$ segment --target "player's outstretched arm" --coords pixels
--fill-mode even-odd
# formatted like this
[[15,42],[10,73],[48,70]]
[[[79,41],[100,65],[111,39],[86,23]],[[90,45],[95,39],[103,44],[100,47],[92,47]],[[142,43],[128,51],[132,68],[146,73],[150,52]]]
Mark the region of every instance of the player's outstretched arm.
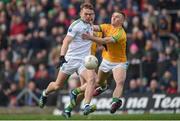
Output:
[[99,26],[100,25],[93,25],[93,31],[97,32],[101,32],[101,30]]
[[110,43],[114,43],[115,41],[113,37],[106,37],[104,38],[96,37],[86,33],[83,33],[82,36],[83,39],[87,39],[95,42],[99,44],[105,44]]

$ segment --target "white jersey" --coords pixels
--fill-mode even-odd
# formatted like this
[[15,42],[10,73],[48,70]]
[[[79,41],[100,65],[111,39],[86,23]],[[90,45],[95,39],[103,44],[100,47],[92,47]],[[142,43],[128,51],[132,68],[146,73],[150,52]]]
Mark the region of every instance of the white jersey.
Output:
[[70,25],[70,26],[68,30],[68,31],[67,35],[73,37],[73,39],[71,43],[70,43],[66,54],[65,57],[67,59],[71,58],[76,59],[84,59],[85,57],[86,56],[90,54],[91,52],[91,48],[92,42],[89,40],[83,40],[82,38],[82,34],[86,32],[90,33],[91,35],[93,34],[93,30],[91,25],[82,21],[83,20],[79,19],[75,21]]

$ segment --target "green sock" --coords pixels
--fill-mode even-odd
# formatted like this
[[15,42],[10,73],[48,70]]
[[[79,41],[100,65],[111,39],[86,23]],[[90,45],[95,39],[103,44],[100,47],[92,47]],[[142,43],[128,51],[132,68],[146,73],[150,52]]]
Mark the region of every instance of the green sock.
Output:
[[71,112],[74,107],[71,103],[65,108],[66,113],[67,112]]
[[81,94],[81,92],[80,88],[76,88],[74,89],[73,89],[72,93],[76,95],[78,95],[80,92]]
[[121,100],[119,98],[115,97],[113,97],[112,100],[112,102],[119,102]]

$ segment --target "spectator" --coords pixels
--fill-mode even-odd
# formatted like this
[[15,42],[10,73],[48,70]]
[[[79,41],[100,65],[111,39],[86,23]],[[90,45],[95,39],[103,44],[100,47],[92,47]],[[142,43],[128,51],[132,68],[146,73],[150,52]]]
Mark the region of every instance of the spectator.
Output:
[[145,56],[146,54],[150,56],[151,56],[151,57],[153,61],[157,61],[158,57],[158,53],[156,49],[153,48],[153,45],[152,40],[148,40],[146,41],[145,50]]
[[157,68],[157,65],[155,61],[154,61],[152,56],[151,53],[146,53],[148,54],[144,57],[144,61],[142,63],[143,69],[143,73],[145,74],[143,74],[149,81],[153,78],[157,77],[157,70],[156,72]]
[[160,80],[160,86],[161,90],[165,91],[167,88],[171,79],[172,79],[172,75],[171,72],[167,71],[164,72],[166,73],[164,73],[162,78]]
[[151,35],[152,41],[152,48],[153,48],[158,51],[158,52],[163,51],[163,47],[162,42],[161,42],[159,37],[154,33]]
[[0,76],[1,74],[0,78],[1,76],[1,80],[5,81],[2,83],[10,82],[8,83],[13,83],[11,82],[14,78],[13,79],[14,73],[12,69],[11,70],[12,66],[12,65],[10,61],[9,60],[5,60],[2,66],[1,67],[1,71]]
[[146,93],[147,91],[147,80],[145,78],[143,79],[138,78],[136,81],[137,81],[137,84],[139,91],[138,93]]
[[5,49],[9,48],[8,47],[8,41],[4,33],[1,32],[1,29],[0,32],[0,50]]
[[28,80],[26,74],[25,66],[24,65],[20,65],[22,66],[19,66],[14,78],[15,78],[15,80],[18,85],[20,89],[23,89],[25,86]]
[[157,73],[158,79],[160,79],[168,68],[169,68],[170,64],[169,58],[168,60],[164,52],[159,52],[159,55],[157,65]]
[[106,10],[105,9],[101,9],[99,12],[99,15],[97,19],[97,23],[99,24],[105,22],[106,23],[110,22],[110,19],[108,15],[107,14]]
[[10,31],[10,35],[12,38],[19,34],[24,34],[26,29],[26,25],[23,20],[20,14],[19,13],[15,13],[17,14],[12,15],[12,18]]
[[10,107],[14,107],[18,106],[17,97],[18,93],[19,95],[20,89],[19,91],[18,87],[16,83],[11,83],[10,87],[9,94],[8,94],[10,98],[9,101],[10,99],[9,105]]
[[160,40],[161,40],[163,44],[163,48],[164,47],[167,45],[168,41],[168,34],[170,34],[171,28],[171,16],[168,15],[170,14],[168,14],[166,9],[163,9],[161,12],[159,20],[159,28]]
[[128,75],[129,73],[128,77],[131,78],[136,78],[140,76],[140,72],[139,74],[140,70],[140,66],[141,62],[140,57],[141,59],[141,52],[140,54],[139,49],[136,44],[134,44],[134,43],[130,45],[130,50],[128,54],[128,57],[130,64],[128,71]]
[[135,79],[131,79],[129,84],[129,88],[126,93],[127,95],[132,94],[138,93],[139,91],[137,84],[137,81]]
[[9,101],[8,98],[8,97],[5,93],[3,89],[1,83],[0,86],[0,106],[7,106]]
[[140,30],[138,29],[140,28],[134,27],[133,30],[132,36],[132,40],[138,47],[139,48],[144,48],[145,44],[145,40],[143,32]]
[[155,93],[162,93],[162,92],[159,87],[158,83],[156,79],[152,79],[150,82],[150,86],[147,91],[150,93],[154,94]]
[[48,81],[52,79],[49,78],[49,75],[45,65],[43,64],[39,64],[38,69],[36,72],[35,76],[34,80],[35,78],[35,82],[39,90],[40,89],[41,90],[48,86],[48,85],[50,81]]
[[176,59],[172,59],[171,62],[171,66],[170,64],[168,71],[169,69],[169,71],[172,75],[172,79],[175,80],[177,80],[178,77],[177,72],[177,60]]
[[169,86],[166,91],[168,94],[176,94],[177,92],[177,82],[173,80],[172,79],[169,83]]
[[[174,32],[177,37],[180,38],[180,17],[179,18],[178,20],[175,22],[175,29],[174,29]],[[180,14],[180,12],[179,13]],[[180,16],[180,15],[179,16]]]
[[24,34],[17,34],[15,38],[14,36],[14,39],[10,41],[12,41],[11,47],[12,46],[13,51],[16,56],[22,59],[22,58],[26,57],[26,56],[28,53],[27,46],[28,48],[27,43],[25,40],[25,38]]
[[[30,106],[34,106],[37,105],[37,102],[35,101],[34,96],[39,97],[40,96],[40,91],[37,89],[36,84],[33,81],[31,81],[28,83],[28,89],[32,93],[28,94],[28,97],[27,100],[25,102],[25,104]],[[34,94],[32,95],[32,94]],[[33,95],[35,95],[33,96]]]

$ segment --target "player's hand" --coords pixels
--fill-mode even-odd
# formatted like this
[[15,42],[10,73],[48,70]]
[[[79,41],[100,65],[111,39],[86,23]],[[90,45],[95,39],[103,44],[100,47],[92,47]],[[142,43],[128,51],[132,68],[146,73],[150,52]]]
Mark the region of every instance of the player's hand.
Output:
[[89,36],[91,35],[87,33],[83,33],[82,35],[82,39],[86,39],[88,40],[92,37]]
[[102,44],[102,45],[105,49],[107,52],[107,45],[106,44]]
[[60,56],[59,59],[59,61],[56,67],[57,69],[61,67],[63,64],[63,63],[67,63],[67,62],[64,57],[65,56]]

